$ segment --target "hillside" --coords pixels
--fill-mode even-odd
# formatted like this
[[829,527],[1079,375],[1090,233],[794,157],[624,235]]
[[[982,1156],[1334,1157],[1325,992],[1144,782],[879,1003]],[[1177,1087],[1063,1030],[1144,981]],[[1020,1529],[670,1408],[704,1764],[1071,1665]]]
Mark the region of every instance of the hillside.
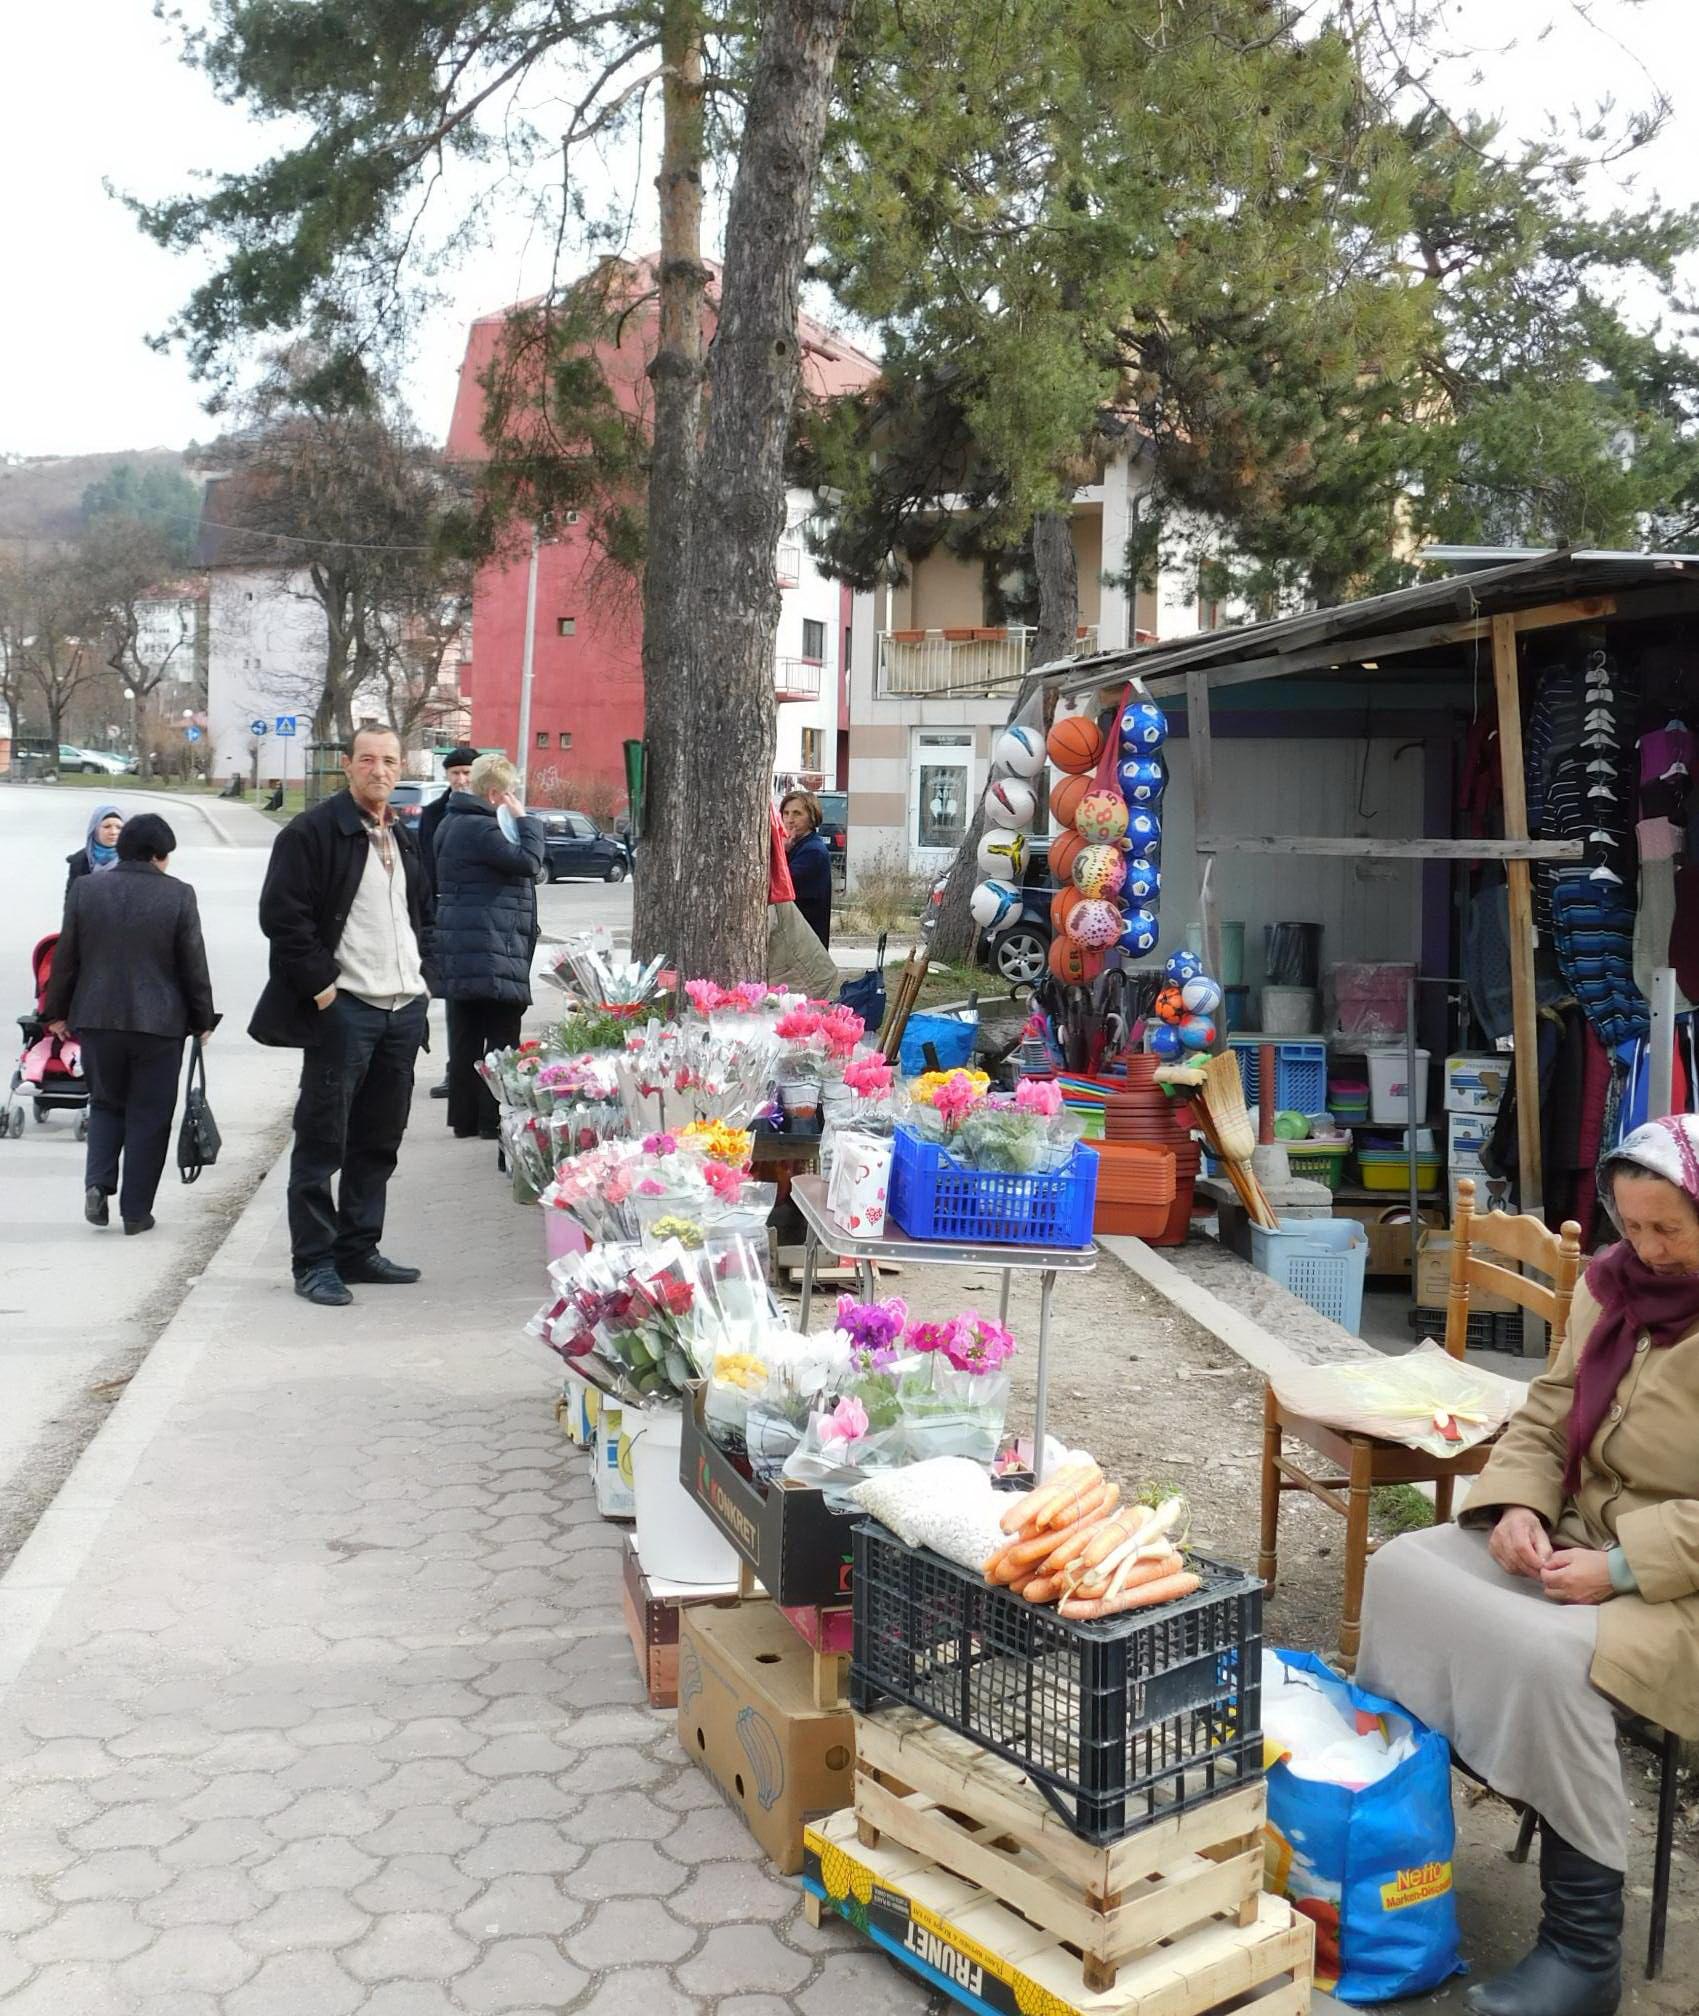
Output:
[[130,463],[139,474],[155,468],[186,473],[186,453],[168,449],[148,449],[58,457],[16,457],[0,454],[0,539],[58,540],[74,536],[80,527],[80,503],[87,487],[105,477],[117,464]]

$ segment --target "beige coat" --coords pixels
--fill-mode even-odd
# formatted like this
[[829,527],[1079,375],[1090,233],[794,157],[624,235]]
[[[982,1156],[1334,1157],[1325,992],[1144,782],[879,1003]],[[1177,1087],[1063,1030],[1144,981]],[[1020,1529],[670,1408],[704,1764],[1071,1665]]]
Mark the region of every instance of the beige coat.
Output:
[[1554,1366],[1533,1382],[1526,1402],[1508,1425],[1461,1514],[1464,1525],[1488,1524],[1498,1508],[1527,1505],[1548,1522],[1560,1544],[1596,1547],[1623,1546],[1640,1593],[1615,1596],[1601,1606],[1591,1679],[1604,1695],[1689,1739],[1699,1737],[1699,1327],[1673,1346],[1653,1350],[1644,1337],[1620,1383],[1615,1400],[1583,1463],[1579,1495],[1568,1500],[1563,1488],[1567,1433],[1578,1355],[1599,1317],[1599,1307],[1583,1283],[1576,1291],[1566,1338]]

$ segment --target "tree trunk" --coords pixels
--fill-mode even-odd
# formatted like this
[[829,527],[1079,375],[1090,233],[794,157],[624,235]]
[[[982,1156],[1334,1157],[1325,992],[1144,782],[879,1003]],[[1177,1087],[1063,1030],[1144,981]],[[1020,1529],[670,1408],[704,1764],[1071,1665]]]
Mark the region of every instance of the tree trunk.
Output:
[[660,229],[658,345],[649,373],[653,388],[653,437],[648,491],[647,562],[643,579],[644,730],[647,760],[641,866],[635,888],[633,943],[638,957],[678,956],[684,920],[693,906],[695,838],[690,772],[690,649],[693,629],[688,564],[703,384],[703,304],[707,275],[701,259],[702,171],[705,151],[700,16],[694,0],[669,0],[663,18],[663,142],[659,175]]
[[[1079,601],[1077,562],[1069,512],[1052,510],[1034,518],[1032,542],[1039,595],[1039,621],[1032,641],[1028,669],[1006,719],[1009,724],[1019,721],[1041,688],[1032,671],[1073,653],[1077,635]],[[983,793],[965,838],[950,871],[932,938],[933,957],[953,961],[967,957],[975,929],[968,903],[979,878],[975,856],[987,822]],[[1042,721],[1047,727],[1052,709],[1047,698]]]

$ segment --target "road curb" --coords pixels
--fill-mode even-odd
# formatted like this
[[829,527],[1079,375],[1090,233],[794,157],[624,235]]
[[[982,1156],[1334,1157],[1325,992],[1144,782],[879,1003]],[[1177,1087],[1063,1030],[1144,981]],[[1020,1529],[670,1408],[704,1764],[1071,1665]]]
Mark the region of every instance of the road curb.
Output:
[[282,1172],[292,1148],[287,1144],[263,1175],[247,1203],[0,1579],[0,1692],[9,1688],[32,1658],[66,1593],[76,1580],[139,1465],[179,1398],[186,1392],[206,1350],[228,1334],[232,1304],[246,1288],[266,1242],[283,1218],[286,1200]]

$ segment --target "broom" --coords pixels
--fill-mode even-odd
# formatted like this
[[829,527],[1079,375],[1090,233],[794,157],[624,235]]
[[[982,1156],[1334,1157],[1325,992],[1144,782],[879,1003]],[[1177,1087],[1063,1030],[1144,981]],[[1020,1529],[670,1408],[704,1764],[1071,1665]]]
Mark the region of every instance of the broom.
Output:
[[1204,1074],[1203,1109],[1228,1175],[1254,1223],[1268,1230],[1278,1230],[1277,1218],[1250,1163],[1257,1144],[1257,1133],[1245,1103],[1243,1082],[1238,1063],[1232,1052],[1225,1052],[1210,1059]]

